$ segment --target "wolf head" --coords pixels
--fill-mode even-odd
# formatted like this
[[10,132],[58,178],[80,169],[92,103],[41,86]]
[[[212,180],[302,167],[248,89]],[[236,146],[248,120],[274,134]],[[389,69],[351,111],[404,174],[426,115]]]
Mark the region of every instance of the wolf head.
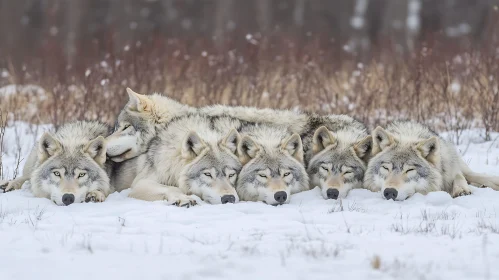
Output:
[[235,203],[239,201],[235,188],[238,173],[240,172],[242,166],[236,154],[236,150],[240,139],[239,133],[233,129],[222,139],[218,141],[204,141],[197,133],[192,131],[188,133],[182,143],[181,154],[183,159],[188,163],[182,170],[180,176],[179,185],[185,193],[194,194],[210,204],[218,204]]
[[290,195],[304,190],[308,189],[308,176],[303,165],[303,149],[301,140],[299,134],[293,134],[276,146],[270,145],[263,145],[251,137],[246,135],[242,139],[238,148],[238,152],[244,165],[239,175],[237,186],[237,190],[242,200],[251,201],[262,201],[271,205],[278,205],[290,202]]
[[441,184],[442,180],[441,174],[436,167],[440,165],[440,153],[439,141],[437,137],[421,140],[412,140],[401,137],[396,137],[378,126],[372,133],[373,141],[373,157],[369,163],[365,179],[365,183],[366,187],[374,191],[380,191],[385,199],[404,200],[417,192],[424,193],[435,190]]
[[66,205],[83,202],[89,190],[99,190],[107,194],[109,191],[109,179],[103,168],[104,163],[106,159],[106,145],[104,137],[100,136],[84,144],[68,145],[64,145],[51,134],[46,132],[41,138],[38,144],[38,158],[39,166],[33,173],[31,180],[32,188],[42,190],[46,193],[50,194],[50,199],[58,205]]
[[351,189],[361,187],[366,167],[366,159],[371,148],[371,136],[363,137],[356,135],[352,135],[347,131],[339,131],[335,133],[330,132],[325,126],[321,126],[314,132],[312,143],[312,156],[307,167],[307,171],[310,177],[311,187],[320,186],[323,197],[327,199],[345,198]]
[[129,88],[127,88],[129,100],[125,107],[120,113],[115,126],[114,133],[107,137],[107,155],[113,162],[121,162],[125,160],[133,158],[141,154],[146,152],[148,144],[154,137],[156,133],[155,126],[156,121],[155,116],[155,109],[152,100],[147,96],[136,93]]

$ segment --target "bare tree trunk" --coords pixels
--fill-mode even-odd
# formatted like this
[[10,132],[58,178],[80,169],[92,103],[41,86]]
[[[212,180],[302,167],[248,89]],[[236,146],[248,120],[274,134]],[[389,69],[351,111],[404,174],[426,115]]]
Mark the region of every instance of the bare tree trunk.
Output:
[[367,58],[370,46],[370,42],[367,31],[368,25],[366,18],[366,14],[369,3],[369,0],[356,0],[353,13],[350,22],[352,29],[352,37],[350,41],[351,49],[359,53],[360,53],[362,62],[368,59]]
[[271,0],[257,0],[255,1],[256,9],[256,16],[259,29],[261,31],[264,33],[269,31],[271,29],[272,21],[272,13]]
[[303,27],[304,23],[305,7],[305,0],[296,0],[293,12],[293,21],[295,25],[295,26],[300,28]]
[[215,26],[214,35],[216,39],[216,43],[219,47],[224,42],[225,38],[225,34],[227,30],[227,26],[230,20],[231,20],[231,16],[233,12],[233,0],[216,0],[215,19]]
[[408,52],[409,48],[407,44],[407,31],[408,5],[408,1],[412,0],[387,0],[387,8],[386,17],[384,18],[383,31],[387,35],[392,39],[395,44],[395,50],[400,53],[404,53]]
[[80,25],[82,17],[83,11],[82,11],[84,4],[82,1],[68,1],[67,6],[66,18],[65,19],[67,28],[65,50],[68,64],[72,65],[74,61],[73,59],[76,52],[76,42],[79,35],[80,37]]
[[409,0],[408,5],[408,15],[406,21],[406,27],[407,31],[406,36],[406,42],[408,49],[412,52],[415,46],[415,42],[418,35],[421,27],[420,20],[421,0]]

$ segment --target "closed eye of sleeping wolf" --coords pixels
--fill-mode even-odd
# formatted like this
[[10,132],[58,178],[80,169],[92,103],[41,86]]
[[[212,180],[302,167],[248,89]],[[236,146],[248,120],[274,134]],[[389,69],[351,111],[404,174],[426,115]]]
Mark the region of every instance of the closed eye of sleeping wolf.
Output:
[[[149,150],[138,158],[139,171],[132,185],[130,197],[150,201],[165,201],[169,204],[188,207],[196,204],[196,200],[189,195],[193,194],[197,196],[207,203],[214,204],[236,203],[240,200],[235,189],[237,176],[242,167],[236,152],[240,137],[239,133],[233,128],[233,118],[212,118],[202,115],[195,114],[177,118],[166,125],[151,142]],[[213,127],[223,128],[225,125],[225,129],[218,130]]]
[[495,190],[499,190],[499,178],[473,172],[465,163],[452,144],[444,140],[425,126],[411,121],[397,121],[387,126],[386,130],[378,126],[372,133],[373,143],[372,158],[369,162],[365,178],[365,187],[373,191],[380,191],[385,199],[404,200],[416,193],[424,194],[434,191],[446,191],[453,197],[468,195],[473,192],[467,183],[480,187],[489,187]]

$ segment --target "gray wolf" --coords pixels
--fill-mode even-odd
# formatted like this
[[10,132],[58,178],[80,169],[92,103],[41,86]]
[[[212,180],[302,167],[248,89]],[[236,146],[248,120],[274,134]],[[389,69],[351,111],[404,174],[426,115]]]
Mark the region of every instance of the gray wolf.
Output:
[[190,113],[195,113],[196,109],[180,103],[167,97],[157,94],[147,96],[136,93],[127,87],[127,92],[130,99],[118,116],[114,131],[107,139],[108,144],[107,153],[109,159],[115,162],[119,162],[136,157],[146,152],[150,141],[156,136],[156,128],[161,126],[166,123],[170,122],[173,118]]
[[[354,159],[360,155],[363,164],[351,161],[351,167],[361,166],[362,172],[358,171],[363,174],[367,158],[362,154],[370,154],[361,150],[370,148],[368,136],[364,125],[347,116],[340,115],[320,116],[313,114],[283,110],[263,109],[242,106],[234,107],[218,105],[196,108],[184,105],[172,99],[158,94],[148,95],[141,95],[127,88],[129,99],[128,103],[119,115],[115,131],[108,139],[108,155],[111,160],[118,162],[135,157],[146,152],[149,143],[156,134],[156,130],[163,125],[180,116],[197,112],[208,116],[231,117],[238,119],[243,122],[267,124],[287,128],[290,133],[299,133],[303,140],[303,147],[306,153],[305,157],[306,165],[309,166],[309,162],[313,163],[309,169],[312,184],[321,186],[324,198],[340,198],[346,196],[350,189],[361,185],[362,178],[358,174],[354,180],[336,178],[346,171],[325,171],[329,174],[322,174],[317,167],[318,160],[312,161],[312,157],[317,155],[328,156],[333,150],[337,154],[348,153],[348,146],[355,147],[355,151],[359,153]],[[338,130],[341,144],[337,150],[330,148],[320,154],[320,145],[315,145],[315,151],[313,146],[314,132],[322,125],[334,132]],[[339,163],[340,170],[344,164]],[[350,128],[350,136],[346,135]],[[332,162],[333,158],[330,158],[328,162]],[[317,136],[323,135],[318,132]],[[330,144],[324,142],[325,146]]]
[[156,130],[176,118],[189,114],[199,113],[207,116],[218,117],[232,117],[246,122],[274,124],[290,128],[293,133],[300,133],[304,128],[308,119],[308,115],[286,110],[260,109],[252,107],[232,107],[221,105],[217,105],[200,108],[196,108],[184,105],[170,98],[158,94],[146,95],[139,94],[127,87],[127,92],[129,96],[128,102],[120,113],[117,120],[114,133],[107,138],[108,146],[107,154],[110,160],[115,162],[119,162],[136,157],[146,152],[150,141],[156,136]]
[[303,150],[302,142],[300,137],[297,133],[292,134],[286,129],[281,126],[262,125],[244,126],[241,131],[242,138],[238,146],[238,153],[241,161],[244,165],[238,177],[236,188],[238,194],[242,201],[260,201],[272,205],[277,205],[289,203],[291,195],[308,189],[308,176],[304,167]]
[[378,126],[372,133],[373,143],[372,153],[373,157],[369,162],[364,182],[365,187],[373,191],[381,191],[382,196],[387,199],[404,200],[416,193],[426,194],[433,191],[446,191],[453,197],[472,194],[472,191],[468,184],[491,187],[492,189],[499,190],[499,178],[473,172],[465,163],[452,143],[447,142],[427,127],[419,123],[408,121],[396,121],[387,126],[386,130]]
[[109,129],[106,125],[96,122],[86,122],[80,121],[63,125],[55,134],[45,132],[31,152],[25,164],[22,176],[12,181],[5,187],[5,191],[19,189],[28,180],[30,189],[35,196],[48,198],[58,205],[66,205],[83,202],[103,202],[111,191],[110,180],[105,170],[106,152],[106,143],[104,137],[108,135]]
[[191,194],[197,195],[203,200],[211,204],[235,203],[240,201],[235,189],[237,175],[242,167],[241,163],[237,155],[237,147],[240,140],[240,135],[234,128],[236,120],[226,117],[209,117],[197,114],[192,114],[181,117],[175,118],[158,131],[157,136],[152,140],[146,153],[138,157],[138,174],[132,184],[131,197],[148,201],[163,200],[170,204],[188,207],[197,204]]
[[329,199],[336,199],[346,197],[349,191],[354,188],[361,188],[365,170],[366,170],[372,143],[371,136],[367,132],[365,125],[358,121],[348,116],[342,115],[330,115],[328,116],[314,116],[310,117],[307,128],[302,134],[303,143],[305,148],[305,161],[310,179],[310,187],[320,186],[322,197]]

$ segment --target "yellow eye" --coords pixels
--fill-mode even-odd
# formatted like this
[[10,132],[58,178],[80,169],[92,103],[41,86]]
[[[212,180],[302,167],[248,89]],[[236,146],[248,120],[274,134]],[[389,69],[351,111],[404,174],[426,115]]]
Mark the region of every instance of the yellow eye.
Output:
[[131,126],[132,125],[128,124],[124,126],[123,130],[125,130]]
[[209,173],[204,173],[204,175],[211,178],[213,176]]
[[231,178],[236,174],[231,174],[227,177]]
[[347,174],[351,174],[353,172],[351,171],[347,171],[343,173],[346,175]]
[[262,174],[259,174],[259,176],[263,178],[267,178],[267,176]]
[[287,172],[282,175],[285,177],[286,177],[290,175],[292,173],[289,172]]
[[55,176],[60,177],[60,172],[56,171],[52,173],[55,175]]
[[78,176],[78,178],[81,178],[85,176],[87,174],[85,173],[80,173]]

